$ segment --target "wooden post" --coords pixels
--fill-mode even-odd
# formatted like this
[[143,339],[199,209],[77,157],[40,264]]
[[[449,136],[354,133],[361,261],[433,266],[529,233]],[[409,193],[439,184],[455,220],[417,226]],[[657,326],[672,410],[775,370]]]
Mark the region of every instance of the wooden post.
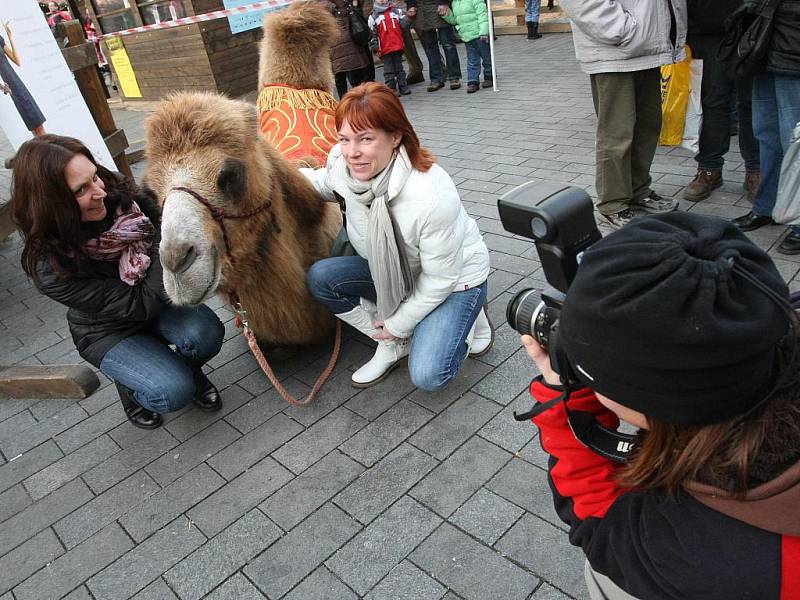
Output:
[[66,48],[61,44],[68,63],[75,76],[76,82],[119,171],[132,180],[133,176],[124,151],[129,145],[123,130],[117,128],[107,102],[101,81],[96,67],[97,61],[93,44],[86,40],[82,25],[76,19],[58,24],[56,31],[56,39],[67,39],[68,43]]

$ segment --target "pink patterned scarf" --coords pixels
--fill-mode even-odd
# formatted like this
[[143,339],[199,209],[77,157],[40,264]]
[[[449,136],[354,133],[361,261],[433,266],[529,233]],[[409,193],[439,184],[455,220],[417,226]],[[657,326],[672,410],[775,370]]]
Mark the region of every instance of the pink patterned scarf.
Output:
[[90,239],[83,243],[83,250],[91,259],[106,261],[119,260],[119,278],[127,284],[133,286],[139,283],[144,278],[151,263],[149,252],[156,227],[151,222],[141,211],[138,205],[134,201],[127,212],[123,212],[121,208],[117,208],[117,215],[111,228],[96,238]]

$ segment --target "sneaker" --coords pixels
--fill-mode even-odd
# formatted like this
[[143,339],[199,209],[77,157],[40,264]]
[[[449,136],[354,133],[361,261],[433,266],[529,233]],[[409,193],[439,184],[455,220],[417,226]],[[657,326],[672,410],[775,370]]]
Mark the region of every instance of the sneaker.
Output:
[[467,85],[467,93],[474,93],[478,91],[479,90],[479,86],[477,82],[469,82]]
[[684,198],[690,201],[695,202],[708,198],[714,190],[720,187],[723,183],[721,171],[705,170],[699,169],[692,181],[688,184],[683,193]]
[[639,211],[650,214],[659,214],[671,212],[677,210],[678,206],[678,202],[674,199],[662,197],[653,190],[647,197],[633,201],[630,203],[633,208]]
[[484,81],[482,83],[482,87],[485,88],[489,88],[493,87],[493,79],[484,79]]
[[427,91],[430,92],[434,92],[444,87],[443,83],[439,81],[434,81],[436,82],[431,82],[431,84],[427,87]]
[[749,201],[752,203],[759,187],[761,178],[759,170],[746,172],[745,179],[743,183],[743,188],[746,192]]
[[800,232],[790,229],[788,234],[784,238],[778,247],[778,252],[782,254],[793,255],[800,254]]
[[455,79],[450,81],[450,89],[452,90],[456,90],[460,88],[461,84],[459,79]]
[[633,219],[641,215],[632,208],[626,208],[619,212],[610,214],[609,215],[601,214],[602,218],[615,229],[620,229],[629,223]]

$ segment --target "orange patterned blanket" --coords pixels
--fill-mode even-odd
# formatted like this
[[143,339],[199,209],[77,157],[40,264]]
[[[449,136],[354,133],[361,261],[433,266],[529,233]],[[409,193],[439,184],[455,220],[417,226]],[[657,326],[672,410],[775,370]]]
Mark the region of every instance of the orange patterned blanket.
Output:
[[278,84],[270,84],[264,86],[257,100],[261,133],[291,162],[297,166],[305,166],[316,167],[325,165],[331,148],[338,142],[334,115],[337,103],[331,94],[317,89],[297,89],[290,86]]

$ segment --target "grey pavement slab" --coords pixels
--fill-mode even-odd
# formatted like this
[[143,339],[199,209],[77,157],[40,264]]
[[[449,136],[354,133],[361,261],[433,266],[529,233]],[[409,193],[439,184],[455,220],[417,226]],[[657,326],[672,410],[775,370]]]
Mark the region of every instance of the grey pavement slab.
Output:
[[[100,373],[101,388],[85,400],[0,399],[0,600],[34,598],[170,600],[205,597],[214,600],[349,600],[356,597],[372,600],[557,600],[585,598],[582,553],[567,542],[566,527],[555,514],[546,478],[547,457],[530,422],[514,422],[512,414],[529,408],[528,385],[536,371],[504,317],[507,303],[520,288],[544,289],[546,282],[532,242],[504,231],[497,214],[496,197],[524,181],[570,182],[594,196],[595,122],[588,77],[578,70],[569,34],[550,34],[531,44],[519,36],[502,36],[496,43],[498,93],[442,90],[430,95],[420,83],[402,101],[420,138],[454,179],[467,212],[476,219],[490,249],[488,312],[496,333],[495,347],[481,358],[466,360],[459,375],[441,392],[416,390],[403,367],[371,389],[352,389],[349,375],[372,355],[374,342],[346,327],[339,363],[313,406],[289,407],[259,370],[222,296],[208,301],[225,325],[225,345],[205,368],[222,390],[224,408],[217,413],[204,413],[191,406],[165,416],[166,425],[157,431],[141,431],[127,422],[113,385]],[[21,271],[19,235],[0,242],[0,365],[83,363],[75,350],[65,320],[66,308],[41,295]],[[741,187],[745,168],[733,137],[723,172],[724,184],[702,203],[685,202],[680,195],[697,168],[689,151],[659,147],[651,170],[654,190],[679,200],[681,209],[728,218],[744,214],[750,206]],[[304,396],[329,357],[330,342],[303,349],[291,359],[272,365],[278,377],[294,396]],[[770,254],[792,290],[800,290],[800,257],[776,253],[786,228],[770,225],[747,235]],[[133,143],[144,138],[143,121],[154,105],[112,103],[114,115]],[[0,204],[9,197],[10,172],[0,167]],[[7,140],[0,133],[0,157],[12,154]],[[147,163],[133,165],[140,180]]]

